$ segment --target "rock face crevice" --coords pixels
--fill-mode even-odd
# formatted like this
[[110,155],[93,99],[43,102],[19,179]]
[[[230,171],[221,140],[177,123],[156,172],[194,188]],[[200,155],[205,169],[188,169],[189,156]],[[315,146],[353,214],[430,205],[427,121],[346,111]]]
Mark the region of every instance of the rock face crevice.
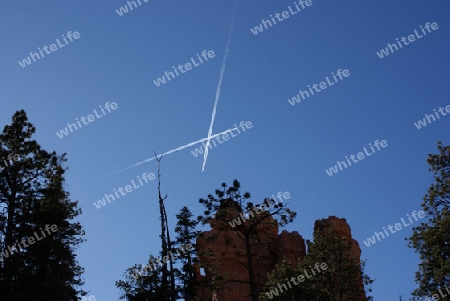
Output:
[[[221,300],[220,301],[234,300],[238,301],[251,300],[251,291],[248,283],[247,254],[244,240],[242,235],[236,231],[232,231],[231,226],[227,223],[221,222],[215,218],[210,222],[211,230],[204,232],[197,240],[197,247],[198,257],[204,269],[204,275],[200,275],[198,280],[206,282],[211,286],[209,290],[204,288],[198,289],[199,301]],[[305,240],[297,231],[290,232],[283,230],[280,234],[277,222],[267,213],[262,212],[259,216],[266,215],[263,223],[257,226],[256,234],[251,241],[251,250],[257,294],[263,291],[263,286],[267,281],[267,274],[276,268],[284,259],[296,267],[298,260],[303,260],[307,254]],[[351,230],[345,219],[341,219],[331,215],[330,218],[316,221],[314,231],[324,231],[330,226],[334,228],[339,237],[346,237],[351,244],[354,254],[359,258],[361,251],[357,241],[351,238]],[[215,217],[220,214],[231,219],[237,218],[241,213],[238,207],[229,200],[224,200]]]

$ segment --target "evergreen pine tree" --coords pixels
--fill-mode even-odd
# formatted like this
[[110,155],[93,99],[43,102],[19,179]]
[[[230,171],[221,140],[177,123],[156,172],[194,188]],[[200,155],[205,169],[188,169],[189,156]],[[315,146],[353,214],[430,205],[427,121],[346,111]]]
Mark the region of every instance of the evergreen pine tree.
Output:
[[[352,251],[350,243],[344,238],[339,238],[334,229],[329,226],[324,230],[315,231],[313,243],[308,242],[308,253],[304,259],[300,260],[297,267],[293,267],[285,261],[273,271],[269,275],[265,290],[261,295],[262,300],[266,301],[270,300],[279,301],[283,300],[296,301],[341,301],[372,300],[372,297],[366,297],[365,289],[370,292],[369,286],[373,281],[364,271],[365,262],[359,262],[357,258]],[[295,281],[290,282],[292,287],[282,292],[279,285],[287,283],[293,276],[296,280],[298,284],[294,285]],[[299,282],[297,276],[304,275],[304,281]],[[316,263],[318,263],[320,274],[315,268]],[[326,263],[325,270],[322,269],[322,263]],[[310,270],[314,269],[315,276]],[[311,278],[306,277],[305,271]],[[272,293],[276,291],[278,295]]]
[[430,185],[421,205],[424,211],[429,214],[429,218],[427,222],[423,222],[418,226],[413,228],[413,233],[409,240],[408,246],[415,249],[415,252],[419,253],[420,259],[419,269],[416,273],[416,282],[420,285],[411,295],[421,297],[431,296],[438,293],[439,288],[445,292],[445,287],[450,286],[450,146],[445,146],[438,142],[438,154],[429,154],[427,162],[430,165],[429,169],[433,174],[435,182]]
[[11,125],[5,126],[0,138],[0,155],[2,165],[0,169],[0,256],[4,258],[0,262],[0,289],[2,301],[26,301],[30,300],[45,301],[55,300],[74,301],[78,300],[78,295],[86,293],[78,288],[84,283],[80,278],[83,272],[76,259],[75,248],[84,240],[80,237],[85,234],[80,224],[70,221],[82,213],[77,207],[77,202],[69,200],[69,193],[64,190],[66,154],[59,155],[42,150],[35,140],[30,140],[36,129],[28,120],[26,113],[22,110],[15,113]]
[[181,254],[176,258],[181,262],[181,269],[177,269],[177,277],[181,284],[179,288],[180,296],[186,301],[193,301],[195,300],[197,285],[197,276],[196,267],[198,263],[196,256],[196,239],[198,236],[200,231],[195,231],[198,222],[192,219],[192,214],[186,206],[179,211],[181,212],[175,216],[178,220],[175,230],[177,234],[175,245],[174,254],[176,249],[185,251],[178,251],[177,254]]
[[[306,290],[304,282],[300,283],[296,281],[298,284],[294,286],[294,282],[290,282],[293,287],[291,288],[287,287],[287,283],[293,276],[296,280],[298,275],[297,267],[293,267],[290,263],[285,260],[282,260],[281,264],[268,274],[268,280],[265,285],[265,290],[260,295],[260,299],[263,301],[267,301],[271,300],[276,301],[288,301],[309,300]],[[286,285],[287,290],[284,289],[283,285]]]
[[128,268],[124,275],[125,276],[125,280],[116,281],[116,285],[121,291],[120,299],[130,301],[148,301],[152,300],[159,301],[163,301],[167,300],[167,290],[163,287],[162,280],[162,266],[156,264],[156,256],[150,255],[148,263],[146,266],[138,265]]
[[307,261],[300,263],[300,271],[307,270],[309,266],[313,266],[317,262],[321,263],[323,262],[327,264],[327,269],[310,279],[312,281],[304,282],[312,285],[315,290],[315,296],[321,296],[311,300],[350,301],[366,299],[371,301],[371,297],[366,297],[366,293],[371,291],[369,286],[373,281],[364,272],[365,262],[361,262],[353,252],[349,241],[345,237],[339,238],[329,223],[325,230],[319,230],[314,232],[314,241],[308,249]]

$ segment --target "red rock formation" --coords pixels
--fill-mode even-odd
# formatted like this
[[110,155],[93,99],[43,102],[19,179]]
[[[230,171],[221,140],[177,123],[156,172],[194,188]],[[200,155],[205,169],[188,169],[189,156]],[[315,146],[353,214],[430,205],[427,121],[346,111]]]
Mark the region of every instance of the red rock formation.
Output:
[[[314,232],[319,231],[327,231],[329,227],[333,228],[338,238],[344,238],[350,243],[352,252],[355,256],[357,262],[360,262],[361,249],[358,242],[352,238],[350,226],[348,224],[345,218],[339,218],[335,216],[330,216],[326,219],[322,219],[315,222],[314,228]],[[360,287],[361,291],[364,291],[364,287],[363,282],[361,276],[354,280]],[[367,297],[362,293],[361,296],[354,301],[366,301]]]
[[[228,224],[215,219],[210,222],[211,230],[203,233],[203,237],[197,238],[197,245],[198,255],[206,274],[198,278],[213,285],[220,283],[220,287],[212,288],[211,290],[199,289],[199,301],[209,301],[213,299],[213,291],[218,301],[236,300],[234,301],[252,300],[249,282],[249,272],[245,267],[247,263],[247,254],[243,237],[239,232],[235,231],[239,226],[234,229]],[[266,216],[263,224],[257,226],[257,233],[250,244],[252,251],[252,259],[255,273],[254,277],[256,281],[256,290],[259,294],[267,280],[267,274],[285,259],[296,267],[299,259],[302,260],[306,255],[305,241],[297,231],[291,232],[283,231],[278,235],[278,224],[272,217],[263,212],[258,217]],[[332,227],[336,229],[339,237],[347,237],[352,243],[352,247],[359,258],[361,251],[357,242],[351,238],[351,231],[346,221],[332,216],[325,220],[317,221],[315,225],[315,231],[327,228],[326,220],[330,221]],[[229,200],[225,200],[216,215],[223,215],[227,221],[238,217],[240,213],[237,205]],[[225,278],[221,281],[214,281],[220,276]],[[250,223],[246,221],[246,227]]]
[[336,233],[339,238],[346,238],[351,245],[353,253],[357,256],[359,260],[361,253],[361,249],[358,242],[352,238],[350,226],[348,224],[345,218],[339,218],[335,216],[330,216],[326,219],[322,219],[315,222],[314,228],[314,232],[319,231],[326,231],[329,225],[334,229]]
[[[211,231],[204,232],[204,236],[197,239],[197,245],[199,258],[206,270],[206,275],[199,278],[213,284],[213,275],[219,275],[224,277],[221,287],[216,290],[217,300],[250,300],[249,272],[246,268],[247,260],[247,254],[243,235],[233,229],[228,223],[224,223],[214,219],[210,224]],[[252,238],[251,245],[253,266],[255,271],[256,289],[258,293],[262,291],[262,286],[267,280],[267,273],[273,270],[276,264],[284,258],[295,265],[299,258],[303,258],[307,254],[304,240],[297,232],[289,233],[284,231],[278,236],[278,224],[268,213],[262,212],[257,217],[266,217],[263,222],[256,227],[257,236]],[[225,199],[216,216],[222,214],[226,216],[225,220],[230,221],[240,216],[239,208],[231,201]],[[212,300],[213,293],[203,289],[199,291],[200,300]],[[212,255],[205,254],[209,251]],[[246,221],[247,227],[250,222]],[[211,266],[208,271],[207,266]]]

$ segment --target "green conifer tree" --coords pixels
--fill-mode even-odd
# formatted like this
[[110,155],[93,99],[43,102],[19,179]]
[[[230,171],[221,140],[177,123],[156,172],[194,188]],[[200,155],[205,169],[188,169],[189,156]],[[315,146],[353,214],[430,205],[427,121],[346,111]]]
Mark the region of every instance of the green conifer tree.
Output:
[[[333,228],[329,224],[325,231],[321,230],[314,232],[314,242],[308,242],[308,253],[305,258],[299,261],[298,266],[293,267],[285,261],[273,271],[269,275],[265,290],[261,295],[262,300],[266,301],[270,300],[279,301],[283,300],[296,301],[341,301],[372,300],[372,297],[366,297],[365,288],[369,293],[371,290],[369,286],[373,281],[364,271],[365,262],[360,262],[352,251],[350,243],[344,238],[339,238]],[[292,288],[281,291],[282,285],[286,283],[290,281]],[[298,276],[303,275],[302,281],[300,282]]]
[[200,233],[196,229],[198,222],[192,219],[193,215],[185,205],[176,216],[178,220],[175,230],[177,234],[173,253],[178,255],[177,259],[181,264],[181,268],[177,270],[177,279],[181,284],[178,290],[180,294],[179,295],[186,301],[194,301],[196,296],[196,292],[198,284],[197,281],[196,265],[199,263],[196,257],[196,239]]
[[121,291],[120,299],[130,301],[148,301],[152,300],[163,301],[167,300],[167,290],[163,285],[162,270],[162,266],[157,264],[157,257],[150,255],[148,263],[144,266],[139,264],[127,269],[124,275],[125,276],[125,280],[116,281],[116,285]]
[[1,299],[7,301],[26,301],[30,300],[43,301],[54,300],[75,301],[79,300],[78,296],[86,293],[79,288],[83,283],[81,277],[83,270],[76,260],[75,249],[83,240],[81,236],[85,234],[80,224],[70,221],[82,213],[77,207],[77,202],[69,200],[69,193],[64,190],[66,154],[58,155],[54,151],[50,153],[42,149],[32,137],[36,129],[28,120],[26,113],[22,110],[15,113],[11,125],[6,125],[0,137],[0,156],[2,163],[0,170],[0,257],[0,285]]
[[428,221],[422,223],[418,226],[413,228],[413,233],[411,237],[407,238],[409,247],[415,249],[415,252],[419,253],[420,259],[419,269],[416,273],[416,282],[420,285],[417,289],[413,291],[412,295],[420,297],[428,297],[438,293],[439,288],[445,292],[445,287],[450,286],[450,146],[445,146],[440,142],[438,142],[438,154],[428,154],[427,163],[430,165],[429,170],[433,173],[434,181],[430,186],[424,197],[421,205],[424,211],[429,214]]

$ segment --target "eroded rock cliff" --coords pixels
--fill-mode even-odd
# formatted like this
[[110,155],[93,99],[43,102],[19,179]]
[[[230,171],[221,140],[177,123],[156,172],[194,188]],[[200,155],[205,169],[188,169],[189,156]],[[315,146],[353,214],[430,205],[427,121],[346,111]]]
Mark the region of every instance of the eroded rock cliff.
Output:
[[[247,268],[248,260],[244,236],[235,229],[244,229],[242,225],[237,225],[232,230],[230,224],[213,219],[210,224],[212,230],[204,232],[202,237],[197,238],[197,245],[198,255],[204,269],[203,274],[199,280],[205,281],[211,286],[209,290],[203,288],[198,290],[200,301],[218,300],[222,301],[235,300],[251,300],[251,292],[249,282],[249,272]],[[266,212],[261,212],[260,216],[265,216],[264,222],[256,227],[256,234],[250,238],[251,258],[254,269],[255,288],[259,295],[267,279],[267,274],[285,259],[293,265],[297,265],[298,260],[302,260],[306,255],[305,239],[296,231],[290,232],[283,230],[280,234],[277,222]],[[345,219],[341,219],[331,215],[329,218],[316,221],[314,231],[324,231],[330,226],[334,228],[338,236],[347,238],[351,245],[355,255],[359,258],[361,251],[358,242],[351,237],[351,230]],[[239,209],[232,201],[225,200],[216,215],[220,214],[230,219],[243,218]],[[245,225],[249,225],[248,219]]]

